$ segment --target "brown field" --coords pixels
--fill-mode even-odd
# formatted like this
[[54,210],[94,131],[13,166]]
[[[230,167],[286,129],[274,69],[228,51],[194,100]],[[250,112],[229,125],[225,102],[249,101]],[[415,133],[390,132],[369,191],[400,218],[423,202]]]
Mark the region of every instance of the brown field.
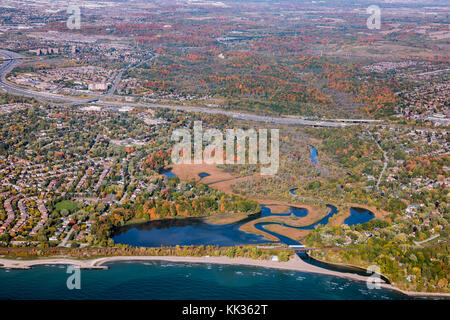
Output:
[[349,210],[345,210],[341,208],[339,208],[339,213],[332,217],[329,221],[330,224],[334,226],[343,224],[344,220],[351,215]]
[[257,219],[249,222],[243,225],[238,229],[245,232],[246,232],[255,234],[263,236],[269,240],[272,241],[276,241],[276,242],[280,241],[278,238],[270,234],[260,230],[256,229],[254,226],[255,223],[260,222],[261,219]]
[[[369,45],[365,44],[356,44],[344,47],[339,47],[329,50],[327,54],[332,56],[336,56],[357,58],[380,59],[384,59],[388,58],[394,60],[404,59],[406,57],[412,57],[424,59],[434,58],[432,57],[436,55],[431,49],[395,44],[389,42],[377,41]],[[443,35],[437,34],[438,37]]]
[[[259,174],[243,177],[235,177],[229,173],[224,171],[212,164],[178,164],[171,166],[173,173],[178,176],[181,180],[186,181],[193,181],[200,182],[206,184],[215,189],[229,194],[233,194],[231,186],[236,183],[245,181],[253,177],[260,177]],[[207,173],[211,175],[201,179],[199,176],[200,173]]]
[[279,225],[269,225],[265,227],[268,230],[282,235],[297,241],[302,239],[312,231],[310,230],[302,230],[291,228],[286,227]]
[[263,204],[270,209],[272,213],[285,213],[289,212],[289,206],[284,204],[277,204],[267,200],[266,201],[260,200],[261,201],[257,201],[261,204]]
[[[193,180],[197,182],[201,180],[202,183],[208,184],[217,181],[232,179],[234,178],[232,175],[218,168],[214,165],[204,164],[177,164],[171,166],[172,172],[176,175],[182,180],[187,181],[191,181]],[[211,175],[200,180],[199,174],[205,172]]]
[[228,180],[209,184],[209,186],[216,189],[226,193],[233,194],[235,194],[234,193],[231,187],[234,184],[248,180],[255,177],[260,177],[258,173],[254,175],[249,176],[234,178],[232,178]]
[[208,223],[218,225],[223,225],[228,224],[235,223],[242,220],[247,218],[249,216],[246,214],[238,214],[234,215],[215,216],[211,216],[204,219]]

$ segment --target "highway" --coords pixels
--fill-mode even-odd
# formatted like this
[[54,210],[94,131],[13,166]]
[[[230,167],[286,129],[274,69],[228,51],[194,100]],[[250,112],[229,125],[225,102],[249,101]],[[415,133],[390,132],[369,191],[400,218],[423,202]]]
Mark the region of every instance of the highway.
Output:
[[23,56],[14,52],[0,49],[0,55],[4,57],[2,66],[0,64],[0,88],[11,94],[33,98],[40,101],[52,103],[58,103],[58,107],[84,105],[94,103],[98,105],[124,107],[134,107],[139,106],[149,108],[162,108],[180,111],[204,113],[209,114],[219,114],[229,116],[235,119],[247,120],[250,121],[291,125],[313,126],[320,127],[345,127],[354,125],[356,124],[351,122],[370,123],[374,120],[369,120],[359,119],[355,121],[354,119],[318,120],[309,120],[292,117],[281,117],[265,116],[234,111],[229,111],[217,108],[195,107],[157,104],[135,103],[128,103],[116,101],[103,101],[104,98],[112,97],[117,87],[121,80],[123,73],[136,67],[145,62],[155,59],[158,55],[156,54],[150,58],[122,70],[117,73],[108,92],[98,97],[89,99],[66,96],[43,92],[34,91],[29,89],[23,89],[6,81],[6,75],[21,63]]
[[74,102],[75,99],[78,103],[87,102],[87,99],[82,99],[53,94],[52,93],[40,92],[21,88],[17,86],[11,84],[6,81],[6,75],[16,67],[21,64],[23,56],[16,53],[0,49],[0,55],[5,57],[7,59],[0,67],[0,88],[5,90],[11,94],[33,98],[37,100],[42,100],[46,101],[63,103],[66,102]]
[[124,107],[124,106],[131,107],[141,107],[166,109],[199,113],[214,114],[219,114],[229,116],[235,119],[245,120],[259,122],[274,123],[290,125],[300,125],[322,127],[345,127],[355,125],[352,123],[337,122],[327,121],[317,121],[301,119],[297,118],[279,117],[264,116],[233,111],[229,111],[217,108],[195,107],[191,107],[171,105],[156,104],[136,103],[129,103],[109,101],[99,101],[95,103],[98,105]]

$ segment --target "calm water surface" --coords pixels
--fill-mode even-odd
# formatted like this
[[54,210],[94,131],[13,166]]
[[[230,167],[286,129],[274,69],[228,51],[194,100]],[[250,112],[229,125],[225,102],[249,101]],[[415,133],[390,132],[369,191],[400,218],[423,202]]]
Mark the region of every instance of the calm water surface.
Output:
[[202,179],[211,175],[208,173],[202,172],[197,175]]
[[344,224],[346,224],[350,226],[352,225],[361,224],[368,222],[374,218],[374,214],[370,211],[366,209],[353,207],[350,210],[350,216],[344,220]]
[[322,275],[245,266],[160,262],[123,262],[111,263],[108,270],[81,270],[81,290],[68,290],[66,284],[68,276],[65,266],[37,266],[30,270],[0,270],[0,299],[165,299],[305,299],[402,299],[406,297],[393,291],[383,289],[377,290],[369,290],[364,282],[359,282]]
[[313,146],[311,144],[310,149],[310,158],[313,163],[317,164],[319,163],[318,160],[318,154],[317,149]]
[[[281,299],[404,299],[404,295],[388,290],[368,290],[365,283],[323,275],[245,266],[236,266],[164,262],[123,262],[111,263],[108,270],[82,270],[82,290],[68,290],[66,286],[67,275],[65,266],[37,266],[30,270],[0,270],[0,299]],[[291,207],[289,212],[284,214],[273,214],[269,208],[262,206],[262,212],[241,222],[224,225],[211,225],[199,219],[179,219],[160,221],[154,221],[144,224],[122,228],[114,238],[114,242],[136,246],[212,245],[227,246],[246,244],[269,243],[266,238],[240,231],[239,226],[260,216],[288,216],[305,217],[308,213],[307,209]],[[368,222],[374,215],[365,209],[352,208],[351,215],[343,222],[350,225]],[[297,228],[309,230],[320,224],[327,224],[329,219],[339,211],[336,207],[328,205],[329,213],[322,219],[308,226]],[[254,226],[279,238],[281,242],[288,244],[300,243],[267,230],[263,227],[273,223],[259,223]],[[172,171],[162,173],[168,177],[175,177]]]
[[209,224],[200,219],[173,219],[171,220],[165,220],[153,221],[143,224],[122,228],[117,235],[113,237],[115,243],[127,244],[132,246],[157,247],[162,245],[166,246],[185,245],[211,245],[228,246],[248,244],[267,243],[270,241],[261,236],[248,233],[239,230],[239,227],[248,220],[237,223],[222,225],[215,225]]

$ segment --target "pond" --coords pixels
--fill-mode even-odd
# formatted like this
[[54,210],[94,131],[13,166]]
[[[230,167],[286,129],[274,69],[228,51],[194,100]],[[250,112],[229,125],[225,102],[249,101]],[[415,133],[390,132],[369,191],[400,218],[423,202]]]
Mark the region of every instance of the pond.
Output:
[[317,149],[313,146],[311,144],[310,149],[310,158],[313,163],[317,164],[319,163],[318,160],[318,154]]
[[375,217],[373,213],[367,209],[355,207],[351,207],[350,210],[351,215],[347,218],[344,220],[344,224],[346,224],[350,226],[358,224],[363,224],[370,221],[371,220]]
[[197,175],[202,179],[206,177],[210,176],[210,174],[205,172],[202,172]]

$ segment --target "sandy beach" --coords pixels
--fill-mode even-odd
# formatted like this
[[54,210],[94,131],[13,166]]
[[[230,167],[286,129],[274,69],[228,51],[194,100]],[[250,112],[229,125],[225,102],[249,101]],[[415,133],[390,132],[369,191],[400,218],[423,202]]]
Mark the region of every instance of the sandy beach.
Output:
[[[109,268],[106,264],[115,262],[160,261],[164,261],[177,263],[200,263],[230,265],[241,265],[284,270],[288,270],[326,275],[344,278],[357,281],[367,281],[368,277],[352,273],[348,273],[330,270],[312,265],[305,262],[295,254],[288,262],[281,262],[269,260],[259,260],[248,258],[211,257],[207,256],[200,257],[182,256],[116,256],[93,259],[80,260],[62,257],[58,257],[29,260],[10,259],[0,258],[0,268],[13,269],[30,269],[34,266],[43,265],[74,265],[84,269],[94,269],[105,270]],[[211,175],[200,180],[204,183],[211,183],[211,187],[218,189],[222,191],[231,193],[230,186],[237,179],[247,179],[250,177],[238,178],[234,178],[228,173],[212,165],[208,166],[198,166],[193,171],[191,166],[187,171],[185,167],[181,166],[173,166],[173,172],[183,180],[187,181],[192,180],[200,181],[199,172],[207,172]],[[254,199],[258,202],[267,206],[276,212],[287,212],[290,206],[302,207],[307,209],[311,213],[306,217],[293,220],[289,217],[282,217],[294,225],[306,225],[314,222],[327,214],[326,211],[314,206],[302,205],[273,200],[261,199]],[[396,291],[409,296],[442,297],[450,298],[450,294],[413,292],[406,292],[397,288],[390,284],[386,283],[382,279],[378,279],[381,287]],[[241,226],[251,229],[253,223],[261,222],[267,220],[271,220],[278,217],[267,217],[252,221],[248,224]],[[270,235],[262,232],[267,238],[275,238]],[[249,230],[250,231],[260,234],[259,230]],[[293,238],[300,237],[297,233]],[[275,231],[281,232],[278,227]],[[379,211],[377,216],[382,216]],[[358,205],[360,208],[365,206]]]
[[[31,269],[32,266],[43,265],[74,265],[84,269],[94,269],[105,270],[109,268],[105,264],[114,262],[133,261],[161,261],[185,263],[202,263],[232,265],[240,265],[251,266],[284,270],[289,270],[334,276],[359,281],[367,281],[367,277],[355,274],[341,272],[329,270],[311,265],[305,262],[296,255],[286,262],[280,262],[268,260],[257,260],[249,258],[209,257],[210,256],[198,257],[170,256],[121,256],[107,257],[88,260],[81,260],[61,258],[50,258],[30,260],[16,260],[0,258],[1,268],[16,269]],[[436,297],[443,297],[450,298],[450,294],[414,292],[405,292],[379,279],[381,287],[388,289],[397,291],[406,295],[413,296]]]

